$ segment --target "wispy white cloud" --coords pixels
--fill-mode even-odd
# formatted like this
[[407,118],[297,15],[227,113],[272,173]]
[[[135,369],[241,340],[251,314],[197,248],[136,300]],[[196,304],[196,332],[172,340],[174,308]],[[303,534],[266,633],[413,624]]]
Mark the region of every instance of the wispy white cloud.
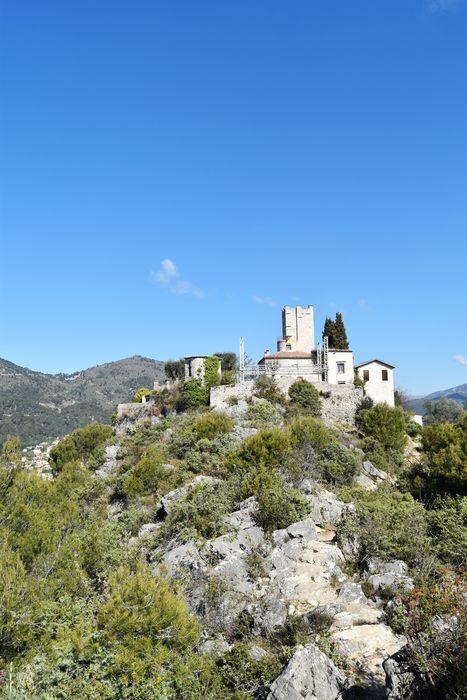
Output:
[[197,286],[190,282],[185,280],[179,280],[171,287],[171,291],[175,294],[179,296],[189,295],[194,296],[198,298],[203,298],[205,295]]
[[166,286],[170,292],[178,296],[193,296],[198,298],[202,298],[206,295],[194,284],[181,278],[179,269],[175,262],[166,257],[161,263],[159,270],[151,273],[151,278],[153,282]]
[[463,356],[465,355],[458,354],[453,356],[453,359],[460,364],[464,366],[467,366],[467,357]]
[[428,10],[432,13],[447,11],[454,9],[458,5],[463,1],[461,0],[426,0]]
[[277,306],[277,302],[273,299],[270,297],[266,296],[252,295],[252,299],[255,303],[267,305],[272,307],[276,307]]
[[161,262],[161,266],[159,270],[153,273],[153,279],[161,284],[165,284],[169,282],[173,279],[179,277],[179,272],[177,267],[175,263],[170,259],[166,258]]

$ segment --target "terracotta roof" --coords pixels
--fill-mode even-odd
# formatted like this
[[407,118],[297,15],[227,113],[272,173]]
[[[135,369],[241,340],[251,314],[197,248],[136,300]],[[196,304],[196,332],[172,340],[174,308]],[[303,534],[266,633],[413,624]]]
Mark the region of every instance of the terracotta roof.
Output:
[[392,365],[377,358],[375,358],[358,364],[354,366],[356,370],[357,369],[375,362],[385,366],[389,368],[393,369],[396,367]]
[[311,359],[311,352],[295,351],[284,351],[280,352],[271,353],[264,355],[260,362],[262,362],[265,360],[288,359]]

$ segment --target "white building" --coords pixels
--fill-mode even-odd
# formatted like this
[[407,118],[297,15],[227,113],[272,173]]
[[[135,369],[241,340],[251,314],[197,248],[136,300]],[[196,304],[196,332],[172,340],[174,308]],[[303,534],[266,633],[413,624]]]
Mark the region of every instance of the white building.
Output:
[[312,382],[324,382],[335,385],[353,385],[356,369],[359,376],[365,383],[365,393],[372,398],[375,403],[385,402],[394,407],[394,389],[393,366],[378,359],[372,360],[355,366],[352,350],[327,348],[327,342],[314,348],[314,310],[312,305],[305,307],[293,307],[285,306],[282,310],[282,319],[283,337],[277,340],[277,352],[265,351],[263,357],[258,363],[259,371],[278,377],[291,377],[304,378]]
[[394,407],[394,379],[393,374],[394,366],[376,358],[362,363],[355,366],[359,376],[365,383],[364,389],[366,395],[373,399],[374,403],[386,403],[390,406]]
[[334,350],[330,349],[327,354],[328,362],[328,383],[333,384],[354,384],[354,358],[351,350]]
[[291,376],[302,377],[314,382],[327,382],[331,384],[354,384],[354,373],[353,354],[351,350],[341,350],[333,349],[328,351],[326,347],[318,346],[315,350],[314,337],[314,307],[310,305],[306,307],[299,306],[295,307],[285,306],[282,310],[282,321],[283,337],[277,340],[277,352],[270,353],[267,349],[258,364],[262,371],[280,376]]

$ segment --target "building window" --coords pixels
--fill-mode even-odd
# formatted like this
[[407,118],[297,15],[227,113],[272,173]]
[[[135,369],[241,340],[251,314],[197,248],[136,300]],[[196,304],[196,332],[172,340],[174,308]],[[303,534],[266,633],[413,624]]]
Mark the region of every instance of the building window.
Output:
[[338,362],[337,365],[337,373],[340,374],[344,374],[345,372],[345,363],[343,362]]
[[347,383],[344,381],[338,381],[338,383],[337,381],[338,385],[344,385]]
[[291,350],[292,348],[291,344],[286,344],[286,348],[287,350]]
[[382,380],[384,381],[388,381],[388,371],[386,370],[382,370]]
[[369,381],[370,377],[370,375],[369,370],[363,370],[363,381]]

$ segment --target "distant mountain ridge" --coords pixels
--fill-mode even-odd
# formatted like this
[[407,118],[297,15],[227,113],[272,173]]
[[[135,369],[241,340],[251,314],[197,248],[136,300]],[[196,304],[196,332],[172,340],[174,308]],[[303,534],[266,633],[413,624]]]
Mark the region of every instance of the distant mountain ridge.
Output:
[[467,383],[447,389],[434,392],[424,397],[409,399],[408,404],[411,410],[418,414],[425,414],[424,402],[428,400],[438,400],[441,398],[446,398],[458,401],[463,404],[464,407],[467,411]]
[[140,356],[134,356],[69,374],[47,374],[21,367],[7,360],[0,359],[0,444],[8,434],[20,436],[23,446],[35,445],[44,440],[65,435],[75,428],[93,421],[108,423],[117,403],[130,400],[137,388],[141,386],[152,386],[154,381],[164,377],[164,362]]

